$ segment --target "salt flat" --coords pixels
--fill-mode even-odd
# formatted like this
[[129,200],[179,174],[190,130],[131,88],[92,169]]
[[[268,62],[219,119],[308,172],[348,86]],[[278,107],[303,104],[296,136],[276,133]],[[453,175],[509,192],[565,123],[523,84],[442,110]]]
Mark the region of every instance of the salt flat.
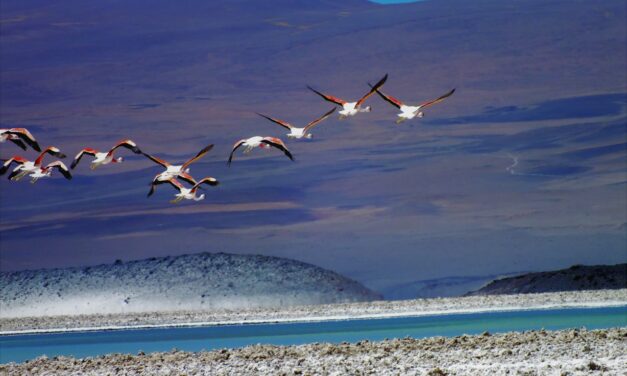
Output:
[[347,374],[406,375],[525,375],[548,374],[555,375],[624,374],[627,361],[627,328],[600,330],[533,331],[493,335],[486,333],[476,336],[460,336],[452,338],[437,337],[424,339],[396,339],[377,342],[362,341],[354,344],[313,344],[294,346],[255,345],[239,349],[227,349],[196,353],[176,351],[131,355],[113,354],[99,357],[80,359],[64,357],[47,358],[41,357],[27,363],[0,365],[0,374],[59,375],[73,374],[90,375],[118,374],[131,375],[149,374],[176,375],[343,375]]
[[77,331],[111,329],[213,325],[247,323],[292,322],[334,320],[361,318],[375,318],[494,311],[553,308],[609,306],[627,305],[627,288],[619,290],[603,290],[551,293],[423,299],[395,301],[384,301],[298,306],[277,309],[267,308],[240,310],[207,310],[159,312],[147,312],[119,314],[62,315],[58,316],[4,318],[0,319],[0,334]]

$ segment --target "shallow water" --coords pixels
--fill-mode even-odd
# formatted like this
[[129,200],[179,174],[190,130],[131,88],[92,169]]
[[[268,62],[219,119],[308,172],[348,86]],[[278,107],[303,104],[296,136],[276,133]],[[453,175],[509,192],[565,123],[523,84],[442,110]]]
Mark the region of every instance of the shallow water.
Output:
[[79,357],[93,356],[111,353],[127,353],[168,351],[174,348],[187,351],[194,351],[241,347],[257,343],[283,345],[301,344],[317,342],[356,342],[362,340],[381,340],[387,338],[446,336],[455,336],[465,334],[477,334],[487,331],[493,333],[539,329],[551,330],[584,327],[588,329],[596,329],[627,326],[627,306],[615,307],[563,309],[457,314],[396,318],[368,319],[299,323],[230,325],[186,328],[164,328],[49,334],[0,336],[0,363],[20,362],[43,355],[50,357],[60,355]]

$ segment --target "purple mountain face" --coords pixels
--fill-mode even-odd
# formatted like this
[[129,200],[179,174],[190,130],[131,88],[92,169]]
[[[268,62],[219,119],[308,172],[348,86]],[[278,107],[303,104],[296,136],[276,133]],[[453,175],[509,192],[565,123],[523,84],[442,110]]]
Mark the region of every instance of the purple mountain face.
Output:
[[[122,151],[125,161],[91,171],[83,161],[73,172],[72,182],[54,178],[32,184],[0,178],[0,267],[3,271],[78,266],[134,260],[215,249],[236,253],[255,252],[307,262],[337,271],[378,291],[409,283],[446,277],[506,274],[517,271],[558,269],[574,264],[626,263],[625,126],[627,39],[626,10],[622,1],[560,1],[437,0],[389,6],[364,1],[158,1],[56,2],[28,0],[0,3],[0,127],[27,127],[43,146],[56,145],[71,158],[84,147],[106,150],[123,138],[133,139],[143,151],[175,163],[186,161],[210,142],[216,147],[190,168],[193,177],[215,176],[221,186],[207,189],[204,202],[170,205],[174,190],[163,186],[148,200],[149,182],[162,168],[140,155]],[[394,125],[398,110],[374,94],[366,102],[373,110],[340,122],[335,115],[315,127],[313,140],[285,140],[297,162],[291,162],[278,151],[256,150],[247,156],[237,155],[230,169],[225,164],[234,141],[256,135],[285,137],[286,130],[254,114],[259,112],[299,125],[315,119],[333,107],[305,87],[354,101],[387,72],[384,92],[414,105],[456,89],[454,96],[425,110],[425,117]],[[19,154],[31,159],[34,153],[1,143],[0,159]]]

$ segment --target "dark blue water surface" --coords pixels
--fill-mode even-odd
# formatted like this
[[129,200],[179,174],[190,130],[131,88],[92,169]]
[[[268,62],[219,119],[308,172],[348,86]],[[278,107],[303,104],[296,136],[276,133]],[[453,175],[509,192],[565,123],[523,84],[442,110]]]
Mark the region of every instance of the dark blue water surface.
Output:
[[230,325],[199,327],[165,328],[23,335],[0,336],[0,363],[20,362],[43,355],[50,357],[60,355],[79,357],[93,356],[111,353],[127,353],[168,351],[174,348],[189,351],[209,350],[219,348],[232,348],[261,343],[265,344],[286,345],[320,342],[355,342],[366,339],[371,340],[408,337],[421,338],[435,336],[455,336],[465,334],[477,334],[487,331],[493,333],[528,330],[545,328],[550,330],[583,327],[594,329],[627,326],[627,306],[616,307],[560,309],[458,314],[395,318],[363,319],[301,323]]

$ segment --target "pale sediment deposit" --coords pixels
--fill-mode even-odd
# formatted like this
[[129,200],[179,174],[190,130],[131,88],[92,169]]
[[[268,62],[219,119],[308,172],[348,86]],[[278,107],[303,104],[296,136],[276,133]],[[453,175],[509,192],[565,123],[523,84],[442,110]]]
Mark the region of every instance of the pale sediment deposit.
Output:
[[114,354],[92,358],[78,359],[66,357],[40,358],[21,364],[0,365],[0,375],[66,375],[70,374],[93,375],[284,375],[624,375],[627,369],[627,328],[592,330],[534,331],[493,335],[486,333],[477,336],[437,337],[422,339],[396,339],[377,342],[362,341],[354,344],[313,344],[294,346],[259,345],[242,348],[193,353],[173,350],[169,352],[131,355]]
[[468,297],[422,299],[395,301],[382,301],[298,306],[278,308],[265,308],[238,310],[215,309],[209,310],[187,310],[160,312],[143,312],[119,314],[98,314],[0,318],[0,333],[24,333],[42,331],[86,330],[104,328],[112,329],[134,327],[177,326],[270,322],[313,321],[340,319],[412,316],[466,312],[496,311],[530,309],[627,305],[627,289],[509,295],[474,296]]

